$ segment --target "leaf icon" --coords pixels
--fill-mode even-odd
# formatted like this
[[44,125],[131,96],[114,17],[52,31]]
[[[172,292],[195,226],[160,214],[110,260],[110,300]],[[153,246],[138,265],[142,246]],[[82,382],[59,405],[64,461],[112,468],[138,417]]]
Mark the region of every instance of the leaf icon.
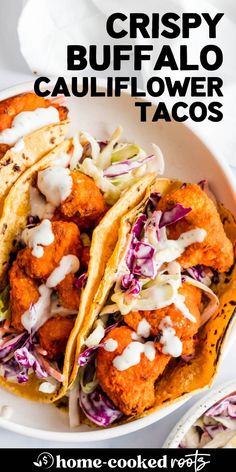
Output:
[[42,461],[41,460],[38,462],[33,462],[33,464],[37,467],[41,467],[42,465]]

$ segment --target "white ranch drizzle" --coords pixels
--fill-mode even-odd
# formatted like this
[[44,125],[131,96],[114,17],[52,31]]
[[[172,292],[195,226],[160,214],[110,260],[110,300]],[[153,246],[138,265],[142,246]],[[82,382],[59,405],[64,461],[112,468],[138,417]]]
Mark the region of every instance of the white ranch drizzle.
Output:
[[174,357],[178,357],[181,355],[182,351],[182,343],[180,339],[176,335],[176,333],[172,326],[172,322],[170,317],[166,315],[166,317],[162,319],[159,325],[160,330],[161,328],[162,334],[160,341],[160,343],[163,345],[162,350],[163,354],[170,355]]
[[137,335],[141,337],[148,338],[150,335],[151,326],[145,318],[144,318],[139,322],[137,330]]
[[59,114],[58,110],[54,107],[51,106],[47,108],[38,108],[33,111],[22,112],[15,116],[12,123],[11,128],[8,128],[0,132],[0,142],[5,144],[12,145],[16,143],[19,139],[34,131],[50,124],[60,122]]
[[37,185],[42,194],[46,197],[47,201],[53,205],[53,206],[58,207],[70,194],[72,190],[72,186],[73,182],[70,173],[69,169],[62,167],[53,166],[55,167],[50,167],[38,173]]
[[[197,228],[196,229],[190,230],[181,234],[177,240],[171,240],[163,238],[164,240],[159,242],[156,253],[154,257],[157,265],[170,262],[176,260],[185,250],[189,246],[195,243],[199,243],[203,242],[207,234],[206,229]],[[165,227],[160,230],[164,233]]]
[[17,153],[21,152],[24,148],[24,139],[22,138],[20,138],[11,149],[12,152]]
[[55,208],[51,203],[47,203],[47,202],[44,196],[39,192],[37,188],[31,186],[30,191],[30,213],[32,216],[36,216],[41,220],[45,218],[47,219],[51,219],[54,213],[55,209]]
[[137,334],[136,332],[132,332],[131,337],[134,341],[145,342],[142,337]]
[[77,256],[73,255],[67,255],[62,257],[60,261],[59,266],[55,268],[48,278],[46,283],[47,287],[51,288],[55,288],[59,283],[63,281],[67,274],[74,273],[78,271],[80,266],[80,262]]
[[65,152],[62,152],[59,156],[55,158],[55,159],[51,165],[53,167],[60,167],[67,168],[69,164],[71,158],[69,154]]
[[131,367],[139,364],[141,359],[141,355],[143,352],[148,360],[153,361],[155,358],[156,350],[153,342],[149,341],[145,343],[135,342],[137,341],[132,341],[123,351],[121,355],[115,357],[112,362],[114,366],[117,370],[122,371],[129,369]]
[[26,311],[25,311],[21,317],[21,321],[24,327],[30,334],[32,330],[35,332],[45,323],[50,316],[50,312],[51,298],[52,290],[47,287],[46,285],[42,284],[38,289],[40,295],[38,301],[33,305]]
[[118,342],[115,340],[111,338],[106,341],[105,340],[104,346],[104,350],[108,352],[114,352],[116,350],[118,346]]
[[87,347],[92,347],[97,346],[104,337],[105,335],[105,329],[102,323],[102,322],[99,321],[96,327],[89,336],[84,343]]
[[44,249],[43,246],[48,246],[54,242],[54,236],[51,223],[48,219],[44,219],[39,225],[33,228],[26,228],[22,233],[21,239],[28,247],[32,248],[32,255],[38,258],[42,257],[44,253]]
[[39,387],[39,391],[43,393],[50,394],[55,392],[57,388],[57,385],[55,384],[53,384],[49,382],[45,381],[46,382],[42,382]]

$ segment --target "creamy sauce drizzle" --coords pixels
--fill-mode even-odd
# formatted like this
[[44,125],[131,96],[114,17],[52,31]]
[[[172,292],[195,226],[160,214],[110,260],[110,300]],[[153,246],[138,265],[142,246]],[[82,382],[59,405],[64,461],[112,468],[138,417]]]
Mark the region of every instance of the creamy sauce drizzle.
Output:
[[124,350],[121,355],[117,356],[113,359],[113,364],[116,369],[120,371],[126,370],[133,366],[138,365],[140,362],[142,352],[146,356],[149,361],[153,361],[155,358],[156,350],[153,342],[149,341],[143,344],[143,343],[132,341]]
[[139,322],[137,330],[137,335],[141,337],[148,338],[150,335],[151,326],[145,318],[144,318]]
[[57,157],[55,159],[51,165],[51,166],[56,167],[54,166],[60,167],[67,168],[69,164],[71,158],[69,154],[65,152],[63,152]]
[[11,145],[15,144],[19,139],[32,132],[42,127],[50,124],[60,122],[59,114],[58,110],[54,107],[51,106],[47,108],[38,108],[34,111],[22,112],[17,115],[13,120],[11,127],[0,132],[0,143]]
[[31,334],[31,331],[36,332],[50,317],[50,312],[51,298],[52,290],[47,287],[46,285],[42,284],[38,289],[40,295],[38,301],[33,305],[21,316],[21,320],[22,324],[27,331]]
[[118,345],[118,342],[115,340],[111,338],[107,340],[104,344],[104,350],[108,352],[113,352],[117,349]]
[[53,243],[54,239],[54,235],[52,229],[51,223],[48,219],[44,219],[38,226],[29,229],[27,228],[24,230],[21,237],[23,241],[28,247],[32,248],[32,255],[38,258],[42,257],[44,253],[44,249],[43,246],[48,246]]
[[139,336],[138,335],[136,332],[134,332],[131,334],[131,338],[135,341],[143,342],[142,341],[144,342],[144,340]]
[[48,278],[46,283],[47,287],[51,288],[55,288],[59,283],[63,281],[67,274],[74,273],[78,271],[80,266],[80,262],[78,258],[74,255],[65,255],[67,256],[63,256],[59,264],[59,266],[55,268]]
[[180,339],[176,335],[176,333],[172,326],[172,322],[170,316],[165,316],[167,317],[163,318],[159,325],[160,330],[161,328],[162,334],[160,341],[160,343],[163,345],[162,350],[163,354],[170,355],[174,357],[179,357],[182,353],[182,343]]
[[47,203],[46,199],[45,198],[35,187],[31,187],[30,190],[30,214],[33,216],[37,216],[41,220],[45,218],[46,219],[51,219],[54,213],[55,209],[55,208],[51,203]]
[[54,393],[56,391],[57,387],[57,385],[55,384],[53,384],[49,382],[42,382],[40,385],[38,390],[43,393],[48,394]]
[[37,185],[42,194],[46,196],[47,202],[51,203],[53,206],[58,207],[70,194],[72,190],[72,186],[73,182],[70,173],[69,169],[62,167],[50,167],[38,173]]
[[[164,240],[159,243],[158,246],[157,251],[155,255],[155,261],[157,265],[167,262],[166,263],[176,260],[185,250],[189,246],[195,243],[199,243],[203,242],[207,234],[206,230],[199,228],[195,228],[197,229],[190,230],[184,233],[182,233],[180,237],[176,240],[171,240],[163,238]],[[161,228],[162,236],[163,236],[166,230],[165,228]]]
[[84,343],[87,347],[92,347],[97,346],[104,337],[105,335],[105,329],[102,323],[100,321],[97,326],[92,332],[89,336]]
[[24,139],[22,138],[21,137],[11,149],[12,152],[17,153],[21,152],[24,148]]

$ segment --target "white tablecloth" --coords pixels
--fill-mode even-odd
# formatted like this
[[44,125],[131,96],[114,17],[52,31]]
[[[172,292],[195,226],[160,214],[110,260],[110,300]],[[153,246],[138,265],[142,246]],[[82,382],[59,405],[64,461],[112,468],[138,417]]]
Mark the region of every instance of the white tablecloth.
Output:
[[[140,431],[117,439],[91,443],[81,443],[80,445],[76,443],[63,444],[58,442],[48,442],[29,438],[0,429],[0,448],[15,447],[39,447],[45,449],[53,447],[103,447],[116,448],[120,447],[124,448],[133,447],[161,447],[170,431],[181,417],[189,408],[202,395],[198,395],[169,416],[155,424]],[[22,4],[22,0],[1,0],[0,5],[0,90],[23,82],[32,80],[33,77],[19,52],[18,40],[17,36],[16,27],[17,19],[21,10]],[[233,368],[236,364],[236,348],[232,346],[221,366],[220,373],[217,378],[216,385],[233,379]],[[234,171],[236,177],[236,168]]]

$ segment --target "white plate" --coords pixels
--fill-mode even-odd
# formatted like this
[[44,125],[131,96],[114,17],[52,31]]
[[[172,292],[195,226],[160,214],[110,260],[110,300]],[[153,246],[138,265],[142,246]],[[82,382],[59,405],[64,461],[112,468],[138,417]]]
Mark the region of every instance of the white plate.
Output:
[[177,448],[190,428],[195,422],[199,418],[212,406],[220,400],[226,396],[236,391],[236,380],[233,380],[217,387],[205,396],[195,404],[192,407],[181,419],[176,425],[169,435],[164,444],[162,448]]
[[[234,178],[230,170],[225,163],[221,162],[220,158],[212,155],[210,151],[189,128],[176,122],[168,123],[164,122],[158,123],[140,123],[138,109],[134,106],[135,100],[128,93],[124,93],[120,98],[87,97],[79,99],[72,97],[67,99],[66,103],[70,110],[70,115],[72,122],[72,132],[78,129],[83,129],[100,139],[108,137],[118,124],[122,124],[124,131],[124,138],[138,143],[147,151],[151,151],[151,143],[154,142],[158,144],[164,153],[166,166],[166,176],[180,179],[184,181],[191,181],[196,182],[205,178],[209,180],[212,190],[220,201],[236,215],[236,205],[234,193]],[[19,398],[0,389],[0,404],[10,405],[13,409],[13,415],[10,420],[0,419],[0,426],[15,432],[37,438],[67,442],[94,441],[117,437],[137,430],[156,422],[182,405],[183,400],[170,407],[165,408],[142,419],[123,425],[104,430],[100,429],[94,430],[84,426],[72,433],[69,429],[67,416],[51,405],[43,405]],[[0,93],[0,100],[33,89],[32,83],[26,83],[12,88]],[[104,89],[104,83],[101,79],[100,84],[100,90]],[[154,114],[154,110],[150,110],[150,114]]]

